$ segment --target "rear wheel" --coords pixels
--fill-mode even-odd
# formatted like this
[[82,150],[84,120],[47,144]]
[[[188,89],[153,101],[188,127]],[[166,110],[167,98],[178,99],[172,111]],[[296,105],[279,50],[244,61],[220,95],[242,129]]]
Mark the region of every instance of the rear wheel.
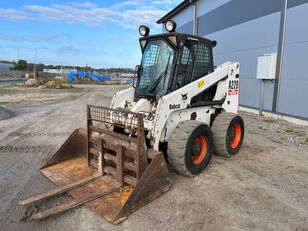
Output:
[[219,155],[228,156],[234,155],[238,152],[241,147],[244,137],[244,123],[241,117],[237,115],[232,113],[223,112],[217,116],[214,121],[212,127],[213,134],[214,140],[214,153]]
[[205,124],[199,121],[189,120],[191,121],[186,121],[180,122],[173,132],[168,142],[168,149],[167,153],[169,162],[175,170],[182,174],[186,175],[191,176],[199,174],[202,170],[206,168],[210,162],[212,156],[214,144],[213,141],[213,136],[210,128]]

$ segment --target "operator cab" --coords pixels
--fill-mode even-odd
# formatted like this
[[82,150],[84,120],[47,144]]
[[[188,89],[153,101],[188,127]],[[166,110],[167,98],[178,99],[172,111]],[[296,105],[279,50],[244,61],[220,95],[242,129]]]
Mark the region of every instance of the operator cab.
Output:
[[140,38],[139,40],[142,52],[142,56],[141,65],[136,66],[137,76],[135,96],[137,98],[144,98],[155,99],[161,97],[190,83],[214,71],[212,48],[216,45],[216,41],[212,41],[205,38],[188,34],[173,32],[149,36],[149,29],[143,25],[139,28],[145,27],[145,36]]

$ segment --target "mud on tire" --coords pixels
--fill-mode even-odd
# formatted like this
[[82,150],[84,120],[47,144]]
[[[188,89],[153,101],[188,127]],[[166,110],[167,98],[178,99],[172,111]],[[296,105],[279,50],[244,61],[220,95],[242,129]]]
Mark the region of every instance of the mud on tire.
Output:
[[192,120],[188,121],[184,121],[180,122],[173,132],[168,142],[168,148],[167,152],[169,164],[178,172],[184,175],[191,176],[199,174],[204,169],[209,165],[212,155],[214,147],[213,135],[210,128],[205,124],[199,121]]
[[244,123],[242,118],[236,114],[223,111],[223,112],[216,117],[213,123],[212,128],[213,135],[214,139],[214,154],[216,154],[229,157],[237,153],[241,147],[244,137],[245,128],[244,127]]

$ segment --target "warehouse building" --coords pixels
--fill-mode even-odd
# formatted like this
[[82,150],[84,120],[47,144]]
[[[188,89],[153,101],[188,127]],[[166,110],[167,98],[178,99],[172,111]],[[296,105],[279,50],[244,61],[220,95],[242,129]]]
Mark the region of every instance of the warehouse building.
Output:
[[308,120],[308,67],[308,31],[307,27],[308,17],[308,0],[196,0],[186,0],[156,22],[162,24],[168,20],[174,20],[177,24],[177,32],[196,34],[218,42],[214,50],[214,61],[216,66],[228,61],[240,61],[240,81],[241,86],[240,99],[240,105],[244,107],[259,110],[260,106],[265,111],[298,118]]

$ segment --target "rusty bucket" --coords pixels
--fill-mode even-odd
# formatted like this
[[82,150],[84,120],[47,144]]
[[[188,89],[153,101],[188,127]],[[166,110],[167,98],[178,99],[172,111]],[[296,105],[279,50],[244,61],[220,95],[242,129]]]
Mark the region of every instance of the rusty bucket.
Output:
[[116,110],[103,107],[91,106],[87,105],[87,130],[80,128],[75,130],[59,149],[46,163],[40,170],[43,174],[59,187],[48,192],[37,195],[20,202],[20,205],[26,205],[65,192],[69,193],[74,199],[70,202],[41,212],[34,215],[29,219],[33,220],[45,218],[49,216],[83,204],[110,222],[117,224],[121,222],[127,218],[129,214],[153,200],[171,188],[172,183],[168,176],[168,169],[162,152],[155,151],[151,149],[146,149],[142,116],[140,114],[122,110]]

